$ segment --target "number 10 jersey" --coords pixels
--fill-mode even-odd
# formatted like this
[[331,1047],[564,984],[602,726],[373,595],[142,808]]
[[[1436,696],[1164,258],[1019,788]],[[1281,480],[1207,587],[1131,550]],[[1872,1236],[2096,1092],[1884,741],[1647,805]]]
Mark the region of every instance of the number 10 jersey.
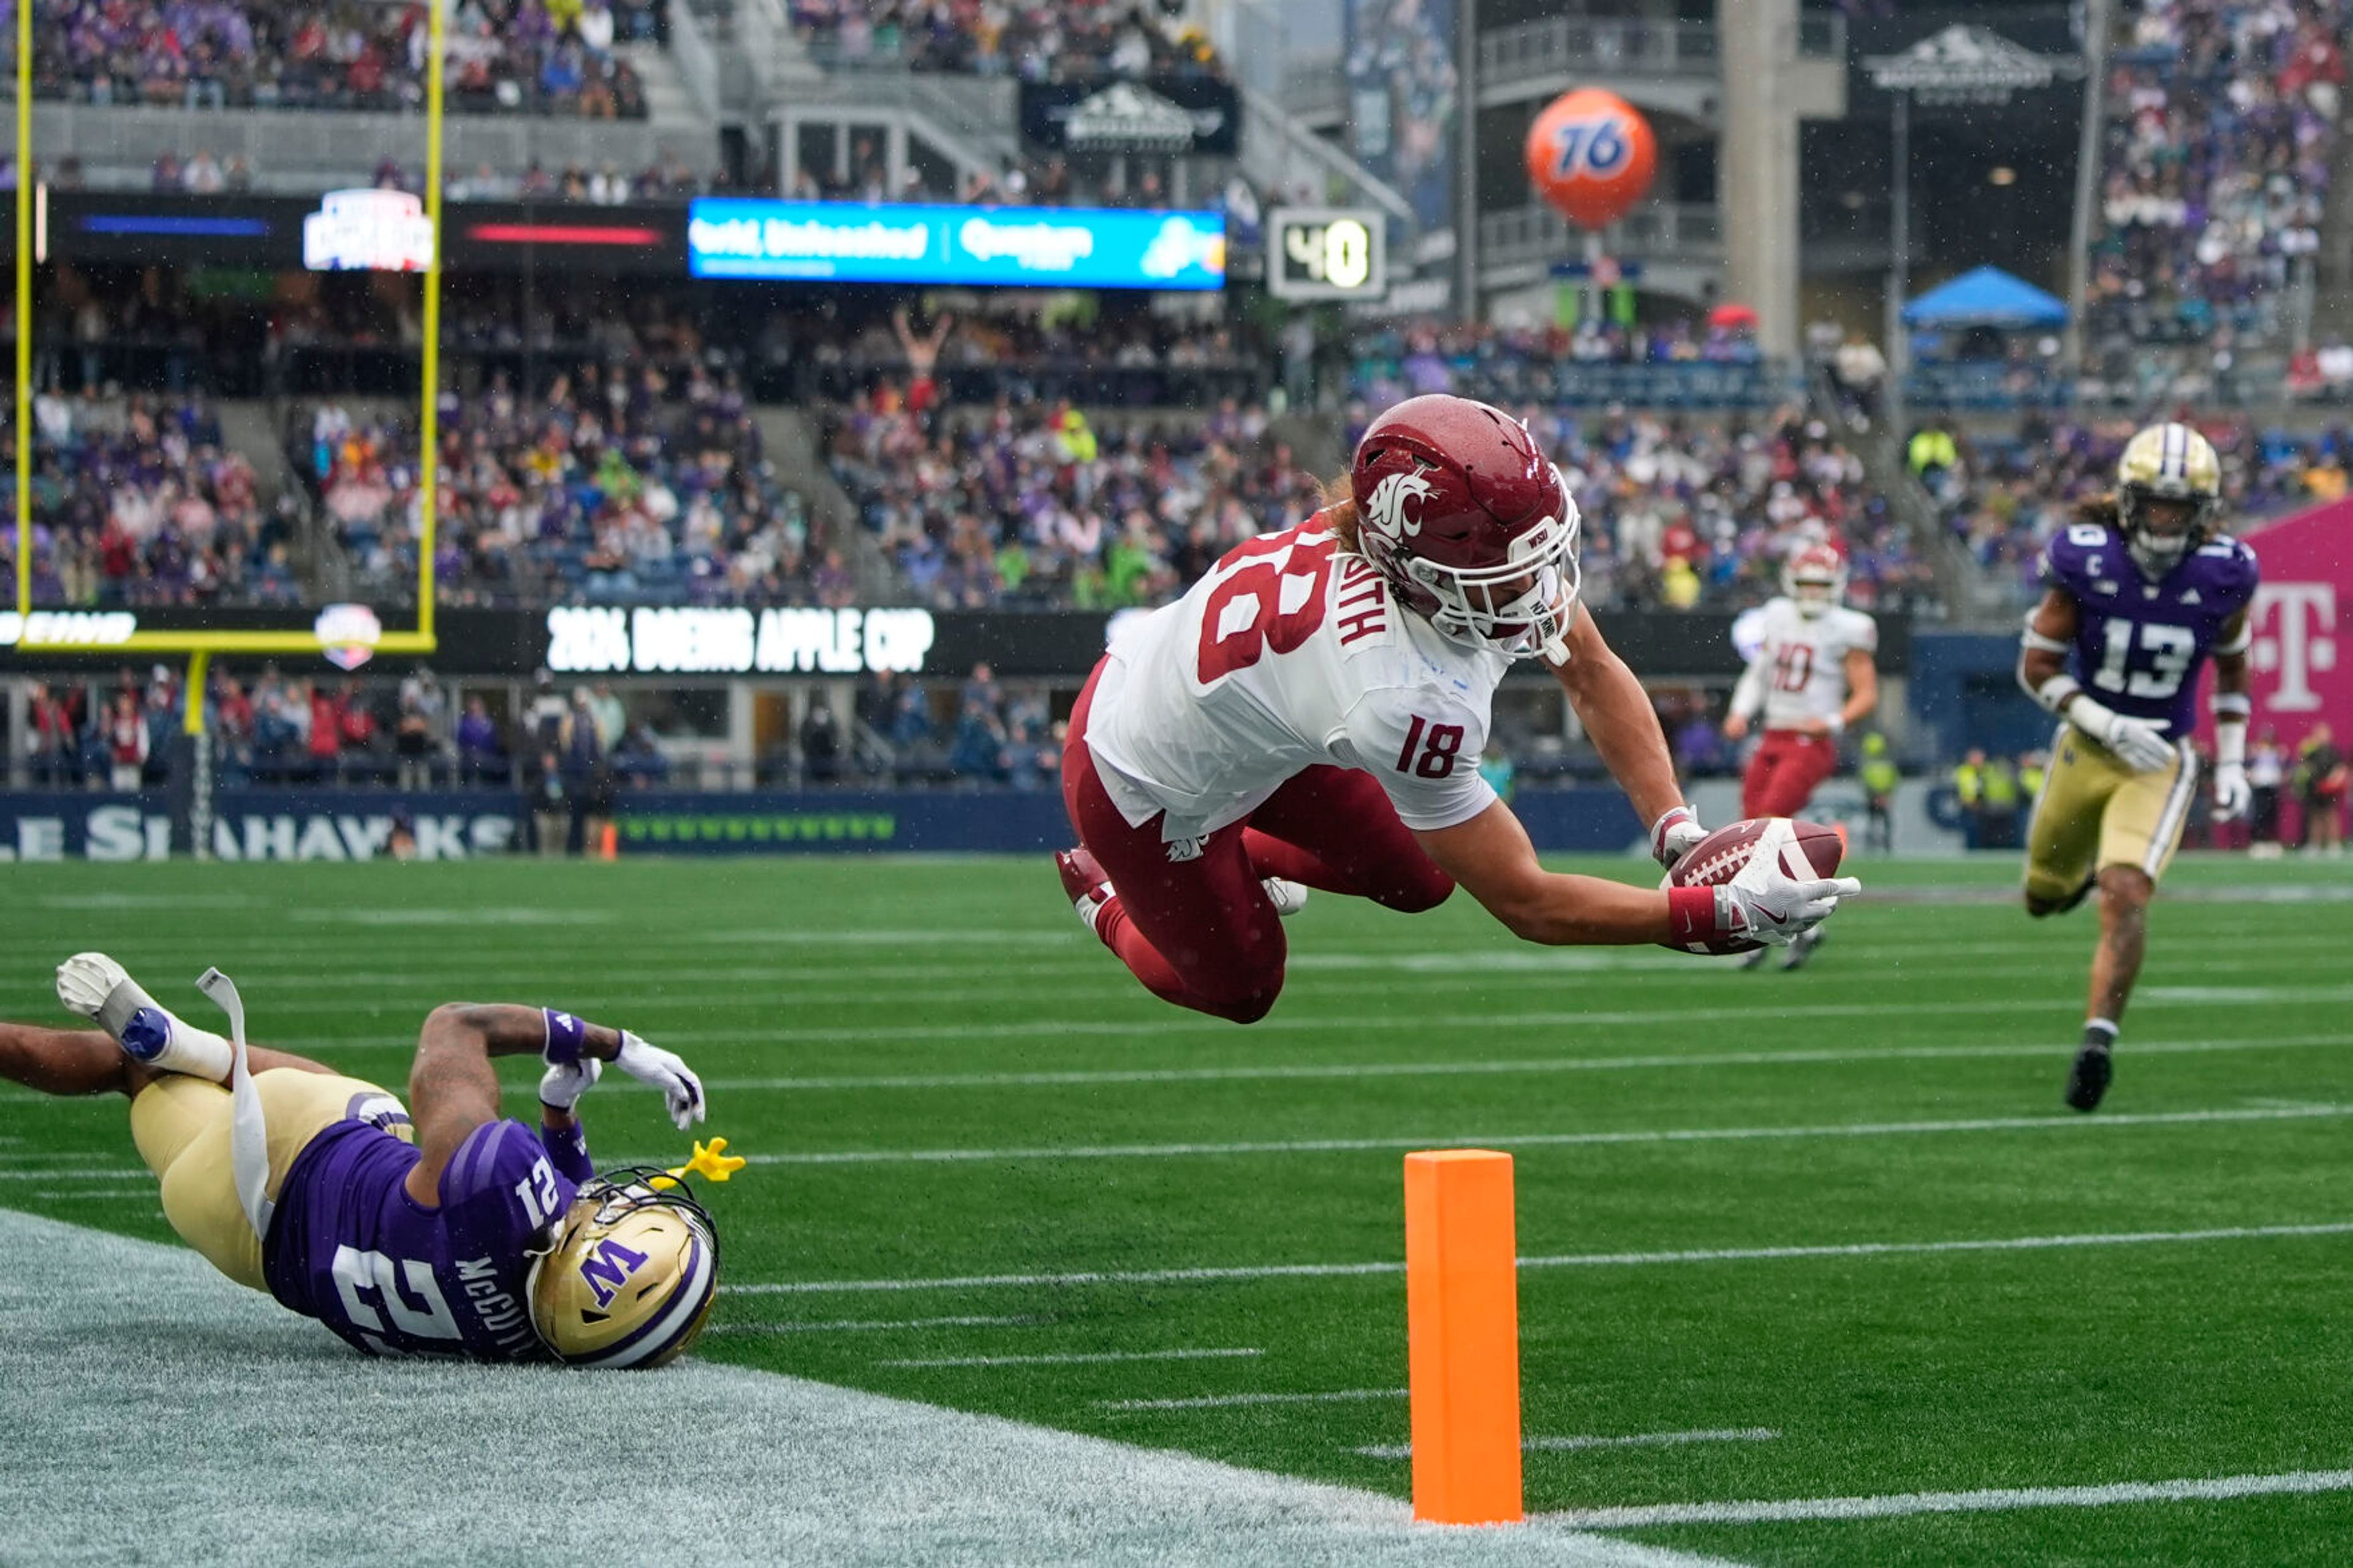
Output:
[[2255,555],[2246,545],[2229,536],[2217,537],[2188,553],[2163,579],[2151,584],[2127,554],[2124,539],[2103,524],[2078,522],[2050,540],[2040,568],[2046,584],[2065,594],[2078,608],[2073,671],[2094,699],[2119,712],[2164,726],[2179,741],[2195,731],[2194,701],[2200,668],[2213,648],[2226,622],[2250,605],[2260,579]]
[[1455,826],[1480,814],[1497,798],[1476,767],[1487,738],[1493,691],[1512,660],[1500,652],[1451,638],[1396,603],[1384,579],[1365,557],[1345,550],[1320,521],[1253,539],[1231,551],[1180,599],[1121,629],[1099,673],[1086,739],[1108,794],[1132,826],[1163,814],[1162,839],[1181,845],[1245,818],[1290,778],[1316,764],[1361,770],[1378,779],[1407,827],[1426,830]]

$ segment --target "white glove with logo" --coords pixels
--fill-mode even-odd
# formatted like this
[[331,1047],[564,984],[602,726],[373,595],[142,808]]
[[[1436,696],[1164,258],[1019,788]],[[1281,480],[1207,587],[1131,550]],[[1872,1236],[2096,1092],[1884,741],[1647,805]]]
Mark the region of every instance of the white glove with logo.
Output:
[[1664,868],[1671,869],[1693,847],[1707,837],[1707,832],[1700,824],[1693,808],[1686,805],[1679,805],[1662,815],[1650,830],[1652,857]]
[[1732,881],[1715,889],[1717,927],[1725,934],[1752,939],[1771,945],[1785,945],[1834,912],[1840,898],[1860,893],[1860,880],[1851,878],[1794,879],[1779,868],[1779,847],[1769,836]]
[[543,1076],[539,1088],[539,1099],[544,1107],[570,1112],[583,1094],[597,1081],[603,1064],[600,1059],[584,1055],[576,1063],[550,1065]]
[[2213,778],[2214,820],[2220,822],[2231,821],[2244,814],[2252,805],[2252,794],[2243,763],[2221,762],[2217,764]]
[[678,1055],[651,1045],[631,1032],[622,1031],[620,1049],[614,1064],[631,1077],[662,1091],[673,1123],[682,1131],[704,1119],[706,1110],[703,1092],[698,1078]]
[[2066,718],[2098,741],[2136,773],[2160,772],[2175,764],[2178,756],[2175,748],[2158,723],[2120,714],[2090,698],[2078,695],[2068,708]]

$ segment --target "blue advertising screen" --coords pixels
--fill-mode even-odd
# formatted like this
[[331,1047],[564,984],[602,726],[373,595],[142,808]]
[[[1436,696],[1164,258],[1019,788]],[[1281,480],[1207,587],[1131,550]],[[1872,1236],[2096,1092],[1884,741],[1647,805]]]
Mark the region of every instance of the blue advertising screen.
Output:
[[698,278],[1171,289],[1217,289],[1225,283],[1225,218],[1218,212],[894,205],[702,197],[691,204],[688,237],[690,271]]

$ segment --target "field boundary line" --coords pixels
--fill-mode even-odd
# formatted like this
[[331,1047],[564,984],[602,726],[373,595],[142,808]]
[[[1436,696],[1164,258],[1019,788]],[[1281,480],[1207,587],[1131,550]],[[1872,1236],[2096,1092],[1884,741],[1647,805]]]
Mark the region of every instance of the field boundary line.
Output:
[[2353,1490],[2353,1470],[2331,1470],[2094,1485],[1920,1492],[1816,1499],[1642,1505],[1546,1512],[1532,1518],[1585,1529],[1631,1529],[1689,1524],[1743,1524],[1767,1522],[1898,1518],[1929,1514],[1998,1511],[2061,1507],[2099,1507],[2153,1502],[2216,1501],[2264,1496],[2320,1494]]
[[1223,1408],[1276,1405],[1363,1402],[1370,1400],[1409,1397],[1407,1388],[1384,1388],[1293,1393],[1248,1393],[1217,1395],[1105,1400],[1095,1401],[1097,1407],[1107,1411],[1119,1412]]
[[872,1364],[881,1367],[914,1369],[1044,1365],[1078,1365],[1174,1361],[1239,1359],[1264,1356],[1264,1349],[1256,1347],[1181,1348],[1128,1352],[1079,1352],[879,1360]]
[[[1524,1452],[1570,1452],[1601,1449],[1670,1447],[1705,1443],[1770,1441],[1783,1435],[1777,1428],[1751,1427],[1744,1428],[1703,1429],[1614,1436],[1593,1435],[1525,1437],[1521,1446]],[[1353,1451],[1366,1458],[1403,1460],[1411,1458],[1411,1445],[1371,1445],[1356,1447]]]
[[[1659,1266],[1701,1263],[1937,1255],[1951,1253],[2060,1250],[2074,1248],[2353,1236],[2353,1220],[2179,1230],[2096,1233],[1903,1242],[1867,1242],[1577,1254],[1522,1256],[1520,1269]],[[1402,1260],[1283,1264],[882,1279],[757,1282],[722,1287],[730,1295],[815,1294],[944,1289],[1248,1281],[1288,1278],[1335,1278],[1402,1274]]]

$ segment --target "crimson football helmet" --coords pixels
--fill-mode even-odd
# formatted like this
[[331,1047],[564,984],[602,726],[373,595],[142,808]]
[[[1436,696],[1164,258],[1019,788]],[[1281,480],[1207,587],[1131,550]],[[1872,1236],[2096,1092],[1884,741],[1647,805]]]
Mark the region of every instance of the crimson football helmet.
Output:
[[1515,658],[1541,655],[1556,664],[1565,662],[1580,578],[1577,555],[1580,516],[1560,474],[1523,424],[1487,404],[1448,395],[1427,395],[1398,403],[1372,422],[1356,448],[1349,479],[1359,518],[1359,548],[1388,581],[1400,600],[1446,634],[1491,646]]
[[1802,615],[1811,619],[1842,602],[1848,576],[1848,566],[1840,552],[1830,544],[1819,542],[1807,545],[1789,555],[1782,572],[1782,588]]

